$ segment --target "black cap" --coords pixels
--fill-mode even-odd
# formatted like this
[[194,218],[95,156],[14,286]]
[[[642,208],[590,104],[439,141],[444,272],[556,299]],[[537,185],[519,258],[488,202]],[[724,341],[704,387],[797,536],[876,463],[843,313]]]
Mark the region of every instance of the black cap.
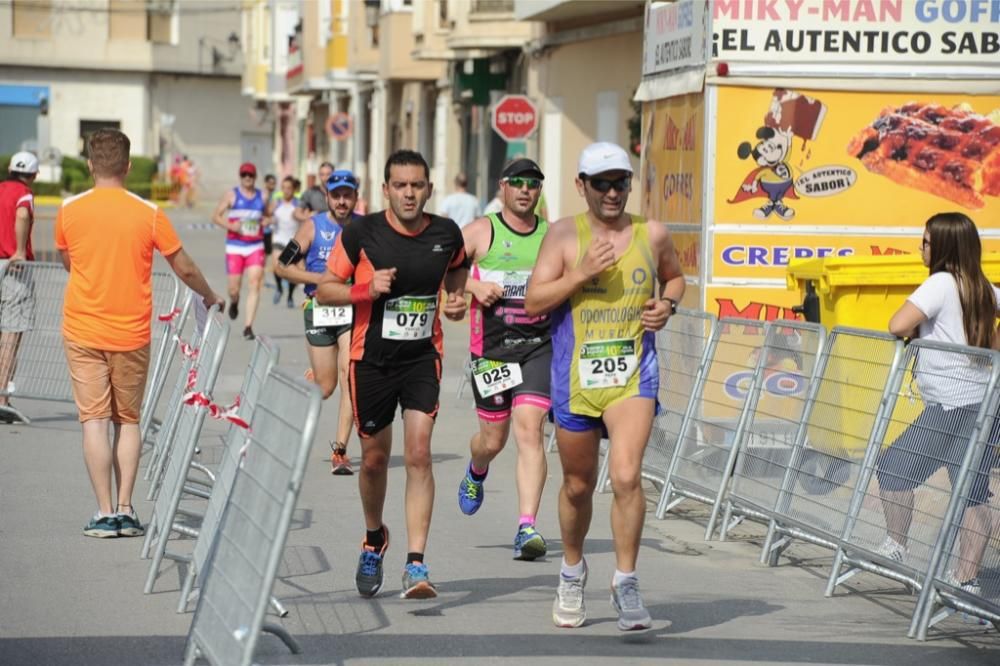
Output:
[[509,163],[503,170],[501,174],[501,178],[509,178],[519,176],[528,175],[539,179],[544,180],[544,175],[537,163],[530,159],[526,158],[520,158]]

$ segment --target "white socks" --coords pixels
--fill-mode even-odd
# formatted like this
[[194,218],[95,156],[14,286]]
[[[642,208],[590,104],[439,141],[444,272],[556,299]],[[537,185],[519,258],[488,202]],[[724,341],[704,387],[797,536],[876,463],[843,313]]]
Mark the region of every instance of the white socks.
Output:
[[618,586],[624,579],[629,578],[636,578],[635,571],[629,572],[623,572],[617,569],[616,569],[614,573],[613,582],[612,580],[613,585]]
[[569,565],[563,557],[561,565],[561,576],[567,579],[579,578],[583,575],[584,569],[584,561],[582,558],[576,565]]

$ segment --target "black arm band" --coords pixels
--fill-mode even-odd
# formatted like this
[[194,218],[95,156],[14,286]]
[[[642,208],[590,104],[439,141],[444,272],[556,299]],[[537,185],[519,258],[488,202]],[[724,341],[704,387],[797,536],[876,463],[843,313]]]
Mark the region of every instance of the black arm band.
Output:
[[296,240],[291,239],[278,257],[278,261],[281,265],[286,266],[298,262],[303,256],[300,245]]

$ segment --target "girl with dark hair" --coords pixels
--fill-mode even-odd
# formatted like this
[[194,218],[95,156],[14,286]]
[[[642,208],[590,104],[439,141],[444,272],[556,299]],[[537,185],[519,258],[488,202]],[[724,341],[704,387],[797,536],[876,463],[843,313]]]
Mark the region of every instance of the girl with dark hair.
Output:
[[[913,373],[925,407],[918,417],[879,457],[877,473],[888,535],[878,554],[901,563],[907,555],[907,539],[914,507],[914,490],[944,465],[953,487],[982,401],[987,380],[985,369],[968,362],[960,363],[954,354],[922,350]],[[888,331],[900,337],[913,337],[996,350],[999,340],[995,324],[1000,293],[989,281],[981,268],[981,242],[975,223],[962,213],[940,213],[927,220],[921,245],[921,256],[930,274],[891,318]],[[955,585],[972,594],[980,593],[978,570],[991,530],[989,504],[989,473],[996,456],[993,447],[980,464],[970,489],[962,525],[959,563],[951,573]]]

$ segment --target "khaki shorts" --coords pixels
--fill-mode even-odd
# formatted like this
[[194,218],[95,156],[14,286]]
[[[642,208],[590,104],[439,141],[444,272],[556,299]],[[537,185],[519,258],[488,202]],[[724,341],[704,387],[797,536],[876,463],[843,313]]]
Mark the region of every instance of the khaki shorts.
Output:
[[110,418],[112,422],[122,424],[138,424],[148,370],[150,349],[148,344],[140,349],[126,352],[104,351],[93,349],[64,340],[64,344],[73,391],[81,422]]
[[0,332],[22,333],[34,329],[35,307],[33,280],[30,265],[18,264],[10,266],[8,260],[0,258]]

